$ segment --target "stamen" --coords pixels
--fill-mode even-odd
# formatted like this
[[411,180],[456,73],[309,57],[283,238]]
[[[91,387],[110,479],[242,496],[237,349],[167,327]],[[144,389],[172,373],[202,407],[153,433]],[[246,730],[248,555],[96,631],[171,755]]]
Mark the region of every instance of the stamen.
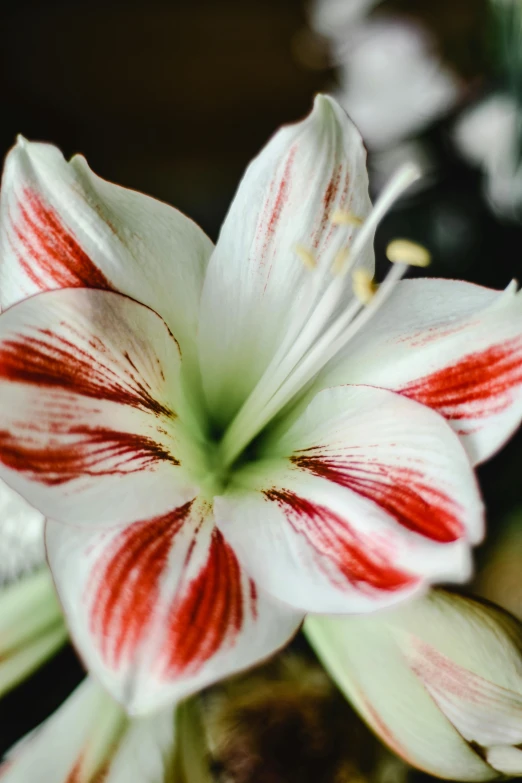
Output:
[[372,300],[378,289],[378,285],[374,282],[373,278],[365,268],[358,268],[352,274],[352,287],[355,295],[362,304],[367,305]]
[[342,275],[346,273],[347,267],[347,263],[350,257],[350,252],[349,248],[341,248],[338,252],[335,257],[331,268],[331,272],[333,276],[337,277]]
[[386,250],[387,258],[393,263],[402,263],[413,266],[422,267],[427,267],[431,261],[431,255],[427,249],[420,245],[409,240],[401,239],[396,239],[389,243]]
[[[292,320],[278,348],[258,382],[225,433],[220,448],[222,463],[230,466],[244,448],[278,412],[306,387],[321,370],[363,327],[388,298],[397,282],[404,274],[407,268],[406,263],[395,263],[385,279],[378,288],[368,272],[354,269],[371,243],[378,223],[396,200],[421,174],[413,164],[407,164],[396,173],[377,200],[372,210],[360,226],[350,247],[339,250],[332,263],[317,257],[304,245],[295,245],[295,252],[307,269],[318,271],[303,281],[303,288],[297,301],[296,317]],[[352,282],[355,295],[347,309],[339,314],[339,305],[347,287],[345,277],[354,270]],[[346,225],[351,214],[336,211],[331,219]],[[330,268],[334,276],[323,292],[325,276]],[[397,261],[407,260],[397,256]]]
[[297,255],[307,269],[311,270],[315,270],[317,267],[317,260],[312,252],[302,245],[296,245],[295,250]]
[[340,209],[336,209],[333,213],[330,219],[333,225],[349,225],[359,227],[363,225],[363,219],[353,213],[353,212]]

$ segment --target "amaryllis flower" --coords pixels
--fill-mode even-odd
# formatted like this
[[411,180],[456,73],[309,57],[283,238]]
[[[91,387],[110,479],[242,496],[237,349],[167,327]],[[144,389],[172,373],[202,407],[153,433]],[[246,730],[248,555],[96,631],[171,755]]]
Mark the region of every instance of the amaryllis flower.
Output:
[[320,658],[340,688],[379,737],[409,763],[434,775],[455,780],[489,780],[507,775],[518,776],[522,773],[522,627],[519,621],[494,605],[435,589],[425,597],[369,617],[348,618],[308,617],[304,628]]
[[[482,506],[471,465],[491,455],[515,429],[522,415],[522,300],[512,287],[501,293],[447,280],[398,282],[407,267],[399,262],[374,294],[372,238],[379,217],[414,176],[408,168],[394,179],[372,211],[369,199],[364,150],[358,132],[333,100],[320,96],[310,117],[280,131],[247,170],[215,247],[192,222],[170,207],[98,179],[80,157],[67,164],[54,147],[20,141],[7,159],[1,200],[0,476],[48,518],[46,536],[48,559],[74,640],[87,666],[113,696],[137,713],[179,698],[271,654],[294,634],[306,612],[358,613],[389,605],[423,591],[432,581],[467,578],[470,546],[482,537]],[[388,252],[394,260],[426,262],[420,249],[399,240]]]
[[[0,778],[7,783],[23,783],[34,778],[44,783],[99,783],[102,776],[105,783],[163,783],[171,780],[176,766],[176,780],[206,781],[193,766],[205,764],[198,727],[193,725],[197,706],[187,702],[183,707],[171,706],[144,718],[129,718],[123,709],[91,677],[87,678],[57,711],[32,733],[8,752],[0,765]],[[58,650],[67,641],[68,633],[44,554],[44,518],[0,481],[2,567],[3,584],[0,588],[0,697],[26,678]]]
[[54,714],[9,751],[0,770],[2,783],[24,783],[33,779],[46,783],[96,783],[102,780],[106,783],[162,783],[173,780],[203,782],[204,778],[179,775],[173,778],[177,757],[176,707],[167,707],[150,716],[130,719],[121,706],[111,699],[93,679],[87,678]]

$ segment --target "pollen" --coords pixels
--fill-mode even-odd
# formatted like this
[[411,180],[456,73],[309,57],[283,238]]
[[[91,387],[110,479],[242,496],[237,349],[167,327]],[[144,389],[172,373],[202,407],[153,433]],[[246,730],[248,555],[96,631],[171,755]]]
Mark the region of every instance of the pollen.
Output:
[[353,213],[354,212],[338,209],[333,212],[330,221],[335,225],[349,225],[359,227],[363,225],[363,219]]
[[345,270],[348,260],[350,256],[350,250],[347,248],[341,248],[338,252],[335,257],[332,265],[331,270],[332,275],[337,276],[341,276]]
[[305,247],[301,245],[296,245],[295,250],[296,254],[307,269],[312,270],[317,269],[317,260],[313,253]]
[[389,243],[386,249],[386,255],[390,262],[395,263],[402,263],[408,265],[420,267],[427,267],[431,261],[431,255],[427,249],[420,245],[409,240],[401,239],[396,239]]
[[365,305],[369,303],[375,294],[379,286],[374,282],[373,278],[368,271],[362,268],[354,270],[352,277],[352,285],[354,293],[361,303]]

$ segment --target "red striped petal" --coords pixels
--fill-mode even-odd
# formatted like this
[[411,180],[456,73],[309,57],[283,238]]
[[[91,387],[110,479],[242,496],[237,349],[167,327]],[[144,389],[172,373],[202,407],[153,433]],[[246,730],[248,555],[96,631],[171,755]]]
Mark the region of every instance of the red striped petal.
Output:
[[409,397],[436,409],[447,418],[454,421],[483,419],[503,412],[512,405],[513,400],[511,392],[522,383],[522,336],[489,347],[485,350],[469,354],[437,371],[424,376],[403,386],[399,391]]
[[206,262],[212,250],[212,243],[194,223],[171,207],[146,196],[106,182],[91,172],[83,158],[76,157],[68,163],[54,146],[19,139],[5,160],[0,206],[0,304],[3,310],[32,295],[49,290],[80,287],[117,291],[153,308],[165,321],[183,344],[185,359],[193,360],[195,328]]
[[[338,578],[333,580],[342,587],[342,578],[362,591],[382,590],[391,592],[414,586],[420,582],[418,577],[395,567],[389,556],[373,545],[371,537],[365,536],[350,527],[347,520],[326,507],[312,502],[290,491],[278,489],[272,489],[264,492],[267,499],[277,503],[295,533],[305,538],[316,553],[316,558],[320,568],[325,555],[330,563],[334,563],[338,572]],[[325,573],[332,575],[330,569],[325,569]]]
[[181,394],[179,385],[180,357],[178,345],[161,319],[153,311],[119,294],[78,288],[44,293],[13,306],[0,317],[0,475],[45,515],[72,523],[99,519],[101,525],[134,520],[141,507],[145,514],[157,514],[195,496],[186,473],[177,471],[183,461],[177,436],[181,425],[178,417]]
[[473,472],[460,441],[441,416],[404,396],[377,388],[345,386],[323,390],[291,424],[282,419],[258,446],[259,463],[241,468],[223,497],[216,500],[216,522],[250,574],[270,595],[310,612],[329,613],[364,612],[396,602],[436,580],[461,580],[469,578],[470,567],[469,546],[482,533],[482,506]]
[[317,382],[316,388],[348,383],[370,385],[393,390],[434,409],[444,416],[461,439],[473,463],[480,463],[494,454],[518,427],[522,419],[522,293],[512,286],[502,293],[459,281],[423,279],[402,281],[360,335],[326,368]]
[[266,597],[261,595],[214,523],[212,509],[206,501],[197,499],[173,509],[167,514],[135,522],[127,527],[95,532],[48,522],[47,541],[49,560],[74,640],[87,664],[111,693],[133,711],[150,710],[164,703],[181,698],[229,674],[246,667],[269,655],[288,640],[300,623],[302,615],[274,604]]
[[353,453],[345,458],[340,454],[331,458],[326,449],[327,455],[321,457],[320,453],[326,451],[318,446],[293,455],[290,460],[299,468],[347,488],[376,503],[399,523],[408,529],[443,543],[455,541],[465,533],[461,519],[462,507],[446,493],[427,481],[425,472],[413,468],[380,463],[375,459],[357,461]]
[[11,237],[10,244],[21,268],[32,284],[42,291],[56,288],[87,287],[109,290],[113,287],[81,246],[71,230],[65,227],[56,210],[44,202],[37,192],[26,186],[22,192],[16,215],[11,214]]

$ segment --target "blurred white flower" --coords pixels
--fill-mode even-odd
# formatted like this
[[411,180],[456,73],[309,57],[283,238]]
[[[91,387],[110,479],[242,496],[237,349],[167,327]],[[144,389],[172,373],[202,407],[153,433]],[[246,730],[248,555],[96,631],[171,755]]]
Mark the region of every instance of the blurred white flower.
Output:
[[518,139],[521,122],[521,118],[513,99],[500,93],[489,97],[463,114],[455,129],[455,141],[460,151],[470,162],[483,168],[486,176],[486,191],[489,202],[495,212],[513,218],[519,216],[522,205],[522,167],[518,151]]
[[27,503],[22,497],[12,490],[4,483],[0,481],[0,586],[11,581],[41,565],[45,560],[43,532],[43,515]]
[[333,36],[337,37],[350,33],[352,24],[357,21],[379,4],[383,0],[320,0],[311,6],[309,15],[311,26],[319,33],[328,37]]
[[392,17],[379,16],[367,19],[354,26],[344,40],[334,39],[335,56],[340,65],[340,86],[335,95],[358,127],[369,148],[379,149],[395,145],[404,138],[418,132],[428,124],[451,109],[459,97],[460,86],[456,76],[442,64],[435,51],[433,42],[424,27],[412,22]]
[[[27,783],[30,779],[43,783],[102,783],[170,783],[207,783],[202,734],[197,724],[196,706],[188,703],[179,708],[173,705],[144,718],[131,718],[92,678],[88,677],[51,717],[11,749],[0,766],[2,783]],[[0,524],[0,578],[6,582],[0,589],[0,698],[48,660],[67,641],[68,633],[54,587],[51,573],[45,562],[44,538],[44,518],[4,483],[0,481],[0,506],[2,513]]]
[[119,705],[111,699],[93,679],[87,677],[56,713],[9,751],[0,772],[3,783],[25,783],[36,780],[41,783],[155,783],[210,783],[210,777],[207,771],[204,741],[193,705],[187,704],[179,708],[172,706],[144,718],[130,719]]
[[437,776],[459,780],[488,780],[505,775],[519,775],[522,771],[522,632],[520,623],[501,609],[440,590],[432,590],[426,597],[377,614],[357,618],[309,617],[304,624],[307,636],[333,678],[361,715],[386,744],[411,764]]

